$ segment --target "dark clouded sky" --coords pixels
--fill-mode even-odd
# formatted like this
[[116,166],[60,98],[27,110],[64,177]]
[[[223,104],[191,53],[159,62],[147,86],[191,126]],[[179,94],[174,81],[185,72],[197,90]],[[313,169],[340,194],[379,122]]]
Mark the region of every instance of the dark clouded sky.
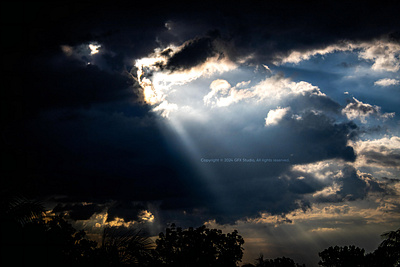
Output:
[[396,1],[386,3],[321,1],[303,3],[287,1],[247,1],[227,4],[211,2],[191,3],[132,1],[106,4],[92,3],[2,3],[3,90],[2,101],[3,187],[14,188],[44,202],[50,211],[67,214],[76,226],[95,234],[108,225],[121,225],[145,228],[152,235],[156,235],[172,222],[184,227],[206,225],[229,231],[237,228],[245,240],[245,261],[250,262],[261,253],[270,258],[286,256],[313,267],[318,261],[318,252],[331,245],[357,245],[371,251],[380,243],[380,233],[398,228],[400,219],[400,108],[400,22],[397,17],[400,7]]

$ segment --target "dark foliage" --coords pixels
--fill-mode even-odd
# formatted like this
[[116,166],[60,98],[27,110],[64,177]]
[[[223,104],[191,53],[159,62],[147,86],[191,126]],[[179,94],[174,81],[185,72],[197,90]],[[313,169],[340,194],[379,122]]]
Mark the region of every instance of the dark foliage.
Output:
[[203,226],[196,229],[190,228],[186,230],[173,225],[166,229],[166,233],[160,233],[159,238],[156,242],[157,246],[155,250],[158,266],[192,266],[205,267],[218,266],[222,267],[235,266],[241,261],[243,254],[243,250],[242,246],[245,242],[236,230],[231,233],[223,234],[221,230],[213,229],[209,229]]
[[384,239],[376,250],[370,254],[366,255],[366,262],[369,264],[366,266],[376,267],[381,266],[400,267],[400,227],[398,230],[385,233],[382,236]]
[[153,241],[147,237],[143,236],[140,231],[115,227],[109,227],[104,229],[103,233],[101,246],[98,250],[99,254],[97,260],[100,266],[148,266],[151,261],[151,252],[154,247],[153,245]]
[[326,267],[376,267],[382,266],[389,267],[400,267],[400,229],[384,233],[382,236],[384,239],[376,250],[372,253],[366,254],[364,249],[353,246],[337,247],[339,246],[330,247],[319,253],[320,258],[319,265]]
[[20,225],[23,225],[33,220],[37,219],[41,217],[45,211],[42,204],[38,201],[33,201],[27,198],[22,194],[9,189],[3,189],[0,194],[0,218],[1,222],[16,223]]
[[358,267],[365,266],[365,250],[354,246],[346,246],[342,247],[334,246],[335,247],[330,247],[319,253],[320,258],[319,265],[326,267],[346,266],[351,267]]
[[27,223],[22,226],[10,223],[2,227],[2,239],[1,243],[2,251],[2,266],[32,266],[36,265],[45,266],[88,266],[95,257],[97,243],[86,238],[86,234],[83,230],[77,231],[65,220],[62,217],[56,216],[55,217],[35,220]]
[[301,267],[306,265],[299,265],[299,264],[294,262],[294,260],[286,257],[284,257],[273,259],[264,259],[264,256],[261,254],[260,256],[256,261],[255,267]]

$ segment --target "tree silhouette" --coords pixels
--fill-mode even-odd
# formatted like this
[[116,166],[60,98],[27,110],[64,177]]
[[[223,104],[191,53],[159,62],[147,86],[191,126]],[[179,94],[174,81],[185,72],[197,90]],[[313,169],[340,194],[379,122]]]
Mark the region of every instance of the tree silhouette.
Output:
[[379,246],[374,252],[367,255],[366,257],[368,265],[372,267],[379,266],[397,267],[400,266],[400,228],[395,231],[390,231],[385,233],[381,235],[384,239]]
[[318,264],[325,267],[360,267],[365,266],[365,250],[354,246],[343,246],[345,247],[333,246],[335,247],[330,247],[319,253],[321,259]]
[[263,254],[260,254],[259,258],[256,259],[255,267],[297,267],[306,266],[304,265],[300,265],[297,263],[292,259],[284,257],[273,259],[264,259],[264,258]]
[[44,208],[42,204],[38,201],[34,201],[30,200],[23,195],[15,191],[8,189],[2,189],[0,196],[0,221],[10,223],[15,223],[23,225],[31,221],[40,217],[44,214]]
[[13,190],[9,188],[2,188],[0,196],[0,220],[1,228],[0,226],[1,234],[1,254],[0,258],[3,266],[8,266],[9,262],[12,262],[16,266],[23,261],[21,255],[24,248],[23,243],[25,242],[26,238],[25,234],[23,230],[26,225],[35,221],[41,218],[44,212],[44,209],[40,202],[30,200],[16,190]]
[[160,233],[159,237],[156,241],[157,246],[155,250],[158,266],[176,266],[211,267],[215,266],[224,267],[230,267],[237,266],[237,263],[241,261],[243,254],[243,250],[242,246],[245,242],[236,230],[231,233],[223,234],[221,230],[205,228],[207,226],[202,226],[196,229],[191,228],[184,230],[174,225],[166,229],[166,233]]
[[[6,231],[10,231],[5,241],[2,240],[2,266],[30,266],[36,264],[42,266],[88,266],[95,257],[96,247],[97,243],[86,238],[86,233],[83,231],[76,231],[66,220],[59,216],[45,219],[41,218],[26,223],[18,228],[1,229]],[[16,231],[11,233],[11,229]]]
[[150,260],[151,254],[151,250],[154,249],[154,243],[150,238],[143,236],[139,230],[129,229],[125,229],[117,227],[106,227],[103,232],[101,247],[99,249],[99,259],[101,259],[99,263],[102,266],[146,266]]

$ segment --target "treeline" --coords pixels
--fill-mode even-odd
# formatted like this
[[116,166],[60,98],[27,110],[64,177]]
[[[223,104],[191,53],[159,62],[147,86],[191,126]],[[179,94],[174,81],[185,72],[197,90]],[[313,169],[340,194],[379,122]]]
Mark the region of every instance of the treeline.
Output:
[[[62,266],[109,267],[113,266],[174,267],[237,267],[242,261],[244,239],[235,231],[225,234],[221,230],[204,227],[183,229],[172,225],[166,229],[165,233],[160,233],[158,239],[154,242],[139,231],[112,227],[105,228],[100,243],[96,242],[87,237],[86,232],[82,230],[78,231],[61,216],[44,217],[44,210],[39,203],[32,202],[20,196],[9,198],[2,196],[1,203],[1,266]],[[383,234],[384,239],[377,249],[371,253],[365,253],[364,249],[353,246],[330,247],[319,253],[320,258],[319,265],[326,267],[368,267],[383,266],[387,267],[400,266],[400,229]],[[242,265],[244,267],[299,267],[303,266],[286,257],[271,259],[266,259],[261,255],[255,262]]]
[[234,267],[242,260],[244,239],[235,231],[224,235],[221,230],[209,229],[204,226],[195,229],[191,228],[184,230],[173,225],[166,229],[166,233],[161,233],[155,243],[139,231],[120,227],[105,227],[100,243],[90,240],[83,230],[78,231],[61,216],[36,218],[26,223],[17,223],[11,220],[3,220],[1,239],[1,266],[59,266],[63,267],[82,266],[110,267],[121,266],[178,267],[182,266],[205,267],[209,266]]
[[[318,262],[319,266],[328,267],[400,267],[400,228],[396,231],[391,231],[381,235],[384,239],[375,251],[366,254],[365,249],[354,246],[345,246],[341,247],[337,246],[330,247],[318,253],[321,261]],[[292,259],[283,257],[275,259],[264,259],[263,254],[257,259],[255,264],[246,264],[241,267],[306,267],[294,262]]]

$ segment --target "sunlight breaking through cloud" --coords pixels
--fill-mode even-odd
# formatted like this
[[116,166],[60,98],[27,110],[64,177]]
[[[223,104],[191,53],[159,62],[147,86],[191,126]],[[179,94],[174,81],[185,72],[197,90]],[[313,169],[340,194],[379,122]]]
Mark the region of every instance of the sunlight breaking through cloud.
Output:
[[170,103],[168,99],[168,94],[176,90],[175,86],[181,86],[189,83],[202,77],[209,77],[217,73],[222,73],[233,70],[238,66],[225,57],[222,58],[218,55],[207,58],[206,60],[198,65],[185,69],[172,70],[166,68],[168,60],[173,56],[181,51],[185,48],[185,44],[178,47],[171,45],[164,49],[157,48],[152,54],[147,57],[139,59],[135,61],[135,66],[137,69],[136,78],[143,90],[144,98],[145,102],[153,106],[153,110],[160,112],[163,117],[168,117],[171,112],[179,109],[183,106],[176,103]]

